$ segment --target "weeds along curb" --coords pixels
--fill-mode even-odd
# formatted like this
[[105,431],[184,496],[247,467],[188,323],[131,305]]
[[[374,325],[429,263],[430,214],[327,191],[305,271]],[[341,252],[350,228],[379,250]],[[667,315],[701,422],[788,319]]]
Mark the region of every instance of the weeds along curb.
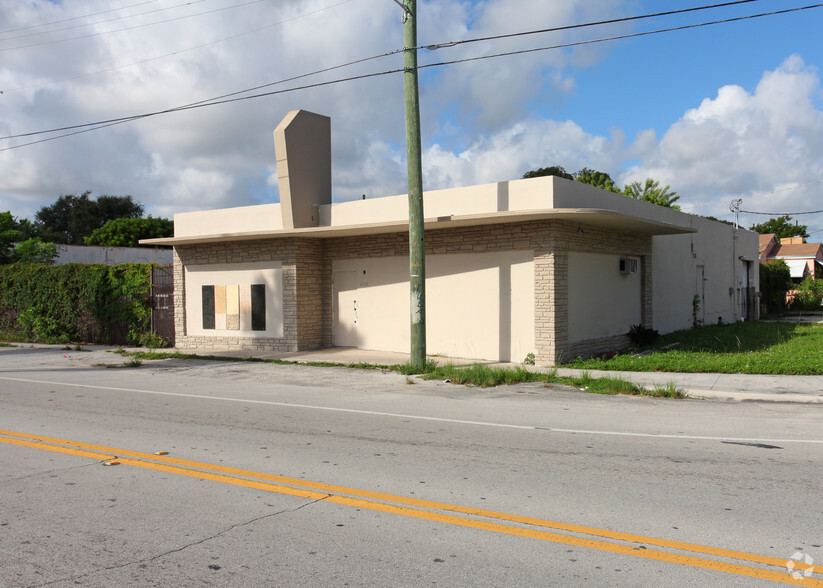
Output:
[[341,367],[353,369],[391,371],[406,376],[406,384],[415,384],[415,378],[430,380],[439,380],[453,384],[480,387],[481,388],[532,382],[566,385],[586,392],[608,395],[628,395],[667,398],[686,398],[685,394],[672,383],[664,387],[656,387],[650,390],[617,377],[594,378],[585,373],[578,377],[558,376],[556,368],[543,373],[529,370],[523,365],[518,365],[511,368],[493,367],[478,363],[465,366],[458,366],[448,363],[441,366],[432,360],[427,360],[424,373],[408,364],[399,364],[391,365],[362,363],[340,363],[321,361],[309,362],[278,359],[242,358],[214,355],[185,354],[178,352],[149,351],[145,352],[128,352],[121,348],[114,352],[138,360],[181,359],[197,359],[210,361],[268,363],[279,365],[303,365],[313,367]]

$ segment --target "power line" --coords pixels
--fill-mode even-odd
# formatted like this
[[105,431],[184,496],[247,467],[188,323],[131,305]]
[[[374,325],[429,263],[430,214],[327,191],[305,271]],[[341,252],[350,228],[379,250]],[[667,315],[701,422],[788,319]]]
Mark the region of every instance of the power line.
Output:
[[[159,111],[52,129],[2,137],[0,139],[7,139],[79,129],[74,132],[1,149],[1,152],[49,141],[105,127],[159,115],[228,103],[265,97],[296,91],[404,72],[402,68],[344,78],[264,93],[224,99],[220,97]],[[428,68],[528,53],[644,36],[758,18],[823,7],[823,3],[802,7],[682,26],[597,39],[501,53],[422,65],[418,69]],[[367,58],[339,66],[268,84],[255,88],[243,90],[224,96],[234,96],[258,89],[309,76],[403,51],[397,50],[384,55]]]
[[[160,8],[139,13],[118,16],[104,20],[79,24],[56,29],[28,33],[11,37],[7,37],[1,40],[7,41],[40,35],[50,34],[80,28],[117,21],[174,9],[188,6],[206,1],[207,0],[190,0],[181,4]],[[63,22],[88,18],[95,15],[89,15],[64,20]],[[44,24],[42,25],[36,25],[19,30],[26,30],[50,25]],[[117,11],[123,9],[115,9],[96,14],[103,14]],[[0,34],[4,34],[18,31],[6,31]]]
[[810,211],[798,212],[760,212],[743,210],[739,210],[740,213],[761,215],[772,216],[794,216],[810,214],[818,214],[823,213],[823,210]]
[[[241,7],[267,1],[265,0],[250,0],[244,3],[215,9],[198,13],[176,17],[154,22],[141,24],[114,30],[91,33],[62,39],[47,41],[14,47],[0,49],[0,52],[10,51],[57,44],[69,41],[83,39],[142,28],[196,17]],[[198,2],[205,0],[194,0]],[[184,3],[182,6],[188,5]]]
[[0,93],[16,91],[37,87],[41,87],[50,85],[61,82],[79,79],[113,71],[158,60],[221,43],[230,40],[254,33],[276,26],[325,11],[353,1],[354,0],[342,0],[340,2],[283,20],[209,42],[176,51],[166,54],[143,59],[132,63],[116,66],[63,79],[20,86],[3,90]]
[[[744,197],[749,200],[753,199],[776,194],[783,192],[799,189],[818,184],[823,183],[823,179],[796,186],[791,186],[765,193],[756,194],[749,196]],[[683,211],[685,212],[707,207],[720,205],[723,202],[712,202],[696,205],[683,205]],[[726,197],[720,199],[725,201]]]
[[0,32],[2,34],[18,32],[40,27],[50,26],[55,24],[59,24],[106,14],[123,10],[157,2],[157,0],[148,0],[146,1],[131,5],[118,8],[114,8],[107,10],[80,16],[72,17],[55,21],[13,29],[8,29]]
[[738,0],[719,4],[667,11],[637,16],[619,18],[595,22],[562,26],[529,31],[474,38],[425,46],[426,49],[433,50],[444,48],[449,48],[463,44],[501,39],[568,30],[601,25],[622,23],[658,17],[726,7],[760,1],[761,0]]
[[[586,23],[500,35],[416,47],[415,49],[423,49],[432,50],[456,46],[460,44],[491,40],[497,40],[512,37],[553,32],[618,23],[691,12],[713,9],[754,2],[761,0],[737,0],[731,2],[656,13],[595,22]],[[57,81],[68,81],[111,71],[171,56],[209,46],[274,26],[344,4],[353,0],[344,0],[336,4],[300,15],[296,17],[254,29],[249,31],[160,56],[149,58],[128,64],[109,68],[95,72],[91,72]],[[14,91],[37,87],[46,86],[57,82],[44,82],[7,89],[3,91]],[[391,53],[398,53],[403,51],[401,49]]]
[[806,6],[738,17],[734,17],[715,21],[686,25],[630,34],[619,35],[610,37],[537,48],[518,50],[491,55],[459,59],[420,66],[420,68],[455,64],[481,60],[489,58],[511,56],[554,49],[571,47],[616,40],[646,36],[656,34],[685,30],[752,19],[779,15],[806,10],[823,7],[823,3]]
[[[258,97],[262,97],[287,92],[347,81],[396,73],[403,70],[399,69],[336,80],[274,92],[230,100],[223,100],[230,97],[256,90],[293,81],[339,69],[376,59],[402,51],[397,50],[386,54],[369,57],[338,65],[254,87],[159,111],[75,125],[71,125],[42,131],[37,131],[0,137],[0,140],[26,137],[87,127],[107,126],[138,119],[185,110]],[[7,149],[0,149],[1,152]]]

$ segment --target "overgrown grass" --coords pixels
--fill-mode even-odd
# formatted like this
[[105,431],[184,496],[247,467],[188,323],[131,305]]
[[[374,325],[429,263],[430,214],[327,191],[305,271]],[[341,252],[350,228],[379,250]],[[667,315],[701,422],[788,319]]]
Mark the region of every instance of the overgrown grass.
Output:
[[755,321],[723,325],[713,325],[663,335],[654,345],[646,349],[654,353],[637,357],[639,349],[621,353],[609,359],[595,358],[571,362],[564,367],[587,369],[629,371],[664,371],[668,372],[809,375],[823,374],[823,325],[807,323],[759,322]]
[[664,388],[647,389],[618,378],[594,378],[585,373],[579,377],[562,377],[557,375],[556,370],[542,372],[530,371],[521,365],[510,368],[496,368],[477,363],[465,366],[459,366],[449,363],[438,365],[435,360],[427,360],[422,372],[409,364],[379,365],[364,363],[300,362],[280,359],[242,358],[213,355],[203,355],[155,351],[128,352],[121,348],[114,352],[139,360],[178,359],[196,359],[218,361],[237,361],[270,363],[281,365],[304,365],[324,367],[344,367],[354,369],[393,371],[406,375],[406,384],[413,384],[412,374],[430,380],[443,380],[460,385],[486,387],[532,382],[552,383],[570,386],[594,393],[613,395],[619,394],[661,397],[684,398],[684,394],[672,384]]
[[593,378],[586,372],[577,377],[559,377],[555,369],[543,372],[531,371],[522,366],[515,366],[511,368],[497,368],[478,363],[466,366],[458,366],[448,363],[437,367],[421,376],[425,379],[434,379],[448,381],[455,384],[483,387],[489,387],[530,382],[552,383],[570,386],[593,393],[612,395],[623,394],[662,397],[682,398],[686,396],[672,384],[664,388],[647,389],[617,377]]

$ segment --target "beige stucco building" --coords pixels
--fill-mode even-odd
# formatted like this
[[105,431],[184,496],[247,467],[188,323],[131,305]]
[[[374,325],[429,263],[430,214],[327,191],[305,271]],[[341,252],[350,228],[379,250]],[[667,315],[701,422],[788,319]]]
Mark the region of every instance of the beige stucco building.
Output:
[[[532,352],[541,365],[626,347],[630,325],[640,324],[665,332],[692,327],[693,322],[731,322],[754,317],[756,312],[758,234],[553,176],[425,192],[427,353],[447,356],[519,362]],[[408,198],[402,195],[331,204],[330,119],[303,111],[293,111],[274,132],[281,203],[175,214],[175,237],[150,241],[174,246],[176,345],[181,348],[233,349],[291,351],[334,346],[409,352],[409,294]]]

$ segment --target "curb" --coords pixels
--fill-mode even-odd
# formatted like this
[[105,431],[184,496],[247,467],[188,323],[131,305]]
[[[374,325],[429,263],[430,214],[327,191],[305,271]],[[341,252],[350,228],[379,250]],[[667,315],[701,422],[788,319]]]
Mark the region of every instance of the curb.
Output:
[[759,402],[790,403],[823,404],[823,396],[798,394],[764,393],[720,391],[718,390],[705,390],[689,389],[683,391],[688,398],[706,400],[723,400],[736,402],[755,401]]

